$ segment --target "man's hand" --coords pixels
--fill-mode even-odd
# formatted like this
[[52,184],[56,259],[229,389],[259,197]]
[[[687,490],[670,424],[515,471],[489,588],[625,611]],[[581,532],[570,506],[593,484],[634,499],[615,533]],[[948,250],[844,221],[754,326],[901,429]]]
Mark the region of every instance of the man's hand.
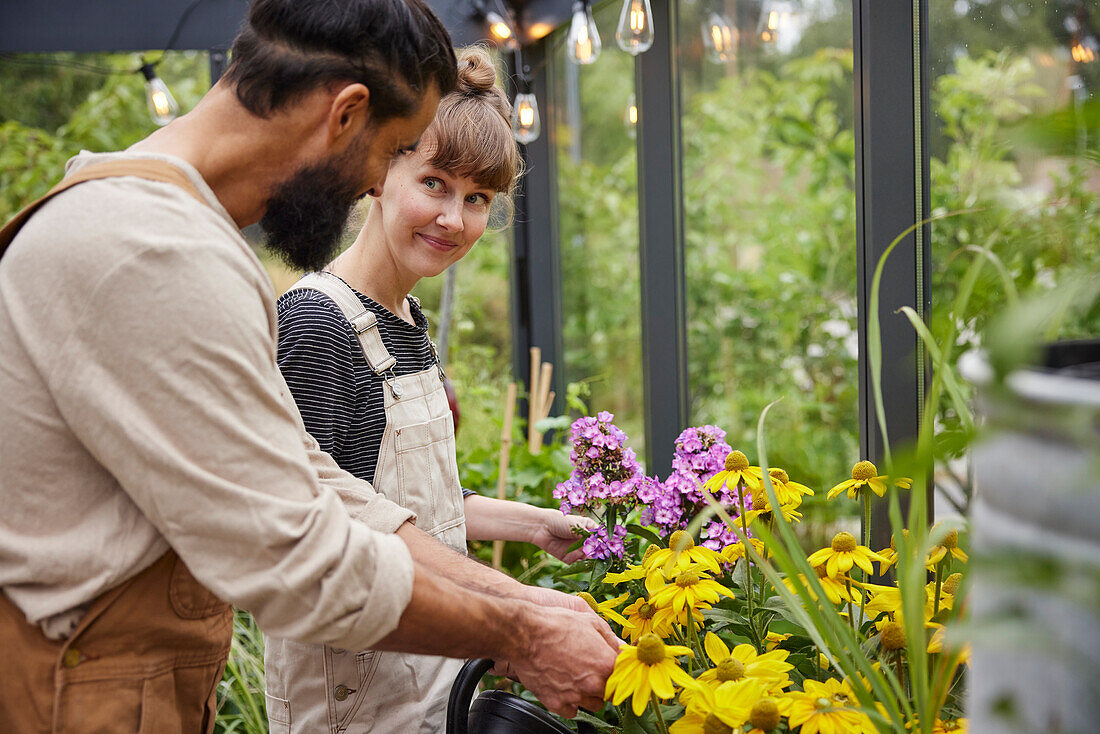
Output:
[[543,509],[538,517],[542,523],[535,528],[531,538],[531,542],[565,563],[572,563],[584,557],[583,549],[578,548],[570,552],[569,548],[581,537],[574,533],[573,528],[579,528],[589,531],[597,527],[598,523],[591,518],[575,515],[565,515],[558,511],[550,509]]
[[521,623],[527,639],[517,646],[516,653],[506,660],[499,661],[497,670],[504,670],[530,690],[549,710],[566,718],[574,717],[578,708],[599,709],[603,706],[606,681],[612,671],[618,652],[619,642],[605,622],[592,612],[579,598],[586,612],[578,612],[558,607],[528,607]]

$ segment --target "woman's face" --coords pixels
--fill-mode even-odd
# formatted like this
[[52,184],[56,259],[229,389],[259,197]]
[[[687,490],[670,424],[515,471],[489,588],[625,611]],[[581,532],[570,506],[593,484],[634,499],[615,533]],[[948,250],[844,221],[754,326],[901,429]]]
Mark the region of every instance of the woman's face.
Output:
[[422,144],[417,150],[399,155],[392,164],[377,203],[381,208],[383,232],[392,258],[401,271],[418,278],[436,276],[466,255],[485,230],[489,216],[491,202],[495,192],[464,176],[457,176],[433,166],[427,161],[431,151]]

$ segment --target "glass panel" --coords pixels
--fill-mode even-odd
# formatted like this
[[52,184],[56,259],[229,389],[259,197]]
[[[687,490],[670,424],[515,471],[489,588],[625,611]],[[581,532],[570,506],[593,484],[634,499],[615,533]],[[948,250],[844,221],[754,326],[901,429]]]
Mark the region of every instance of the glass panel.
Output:
[[615,414],[616,423],[631,437],[631,444],[640,455],[644,450],[644,419],[642,402],[636,149],[627,109],[634,89],[634,58],[615,47],[614,35],[621,3],[612,0],[595,5],[594,16],[603,40],[603,51],[594,65],[576,65],[566,59],[563,27],[553,40],[551,114],[558,154],[558,185],[562,271],[563,341],[565,376],[568,381],[586,380],[591,388],[590,411],[608,410]]
[[773,400],[784,398],[768,415],[767,432],[770,464],[785,468],[793,479],[821,491],[844,478],[858,457],[856,286],[852,48],[851,3],[828,0],[681,0],[680,5],[684,200],[691,424],[713,423],[728,431],[727,441],[756,460],[756,425],[762,409]]
[[[1100,272],[1100,98],[1100,65],[1097,36],[1100,13],[1095,2],[1075,0],[932,0],[929,11],[931,204],[933,214],[960,213],[932,223],[932,269],[933,325],[943,334],[964,273],[975,257],[972,246],[988,248],[1003,262],[1008,277],[1022,297],[1055,290],[1074,274]],[[1008,288],[993,267],[985,268],[963,313],[957,314],[953,325],[959,329],[957,354],[977,345],[987,321],[1004,310]],[[1095,337],[1100,330],[1100,318],[1094,311],[1070,310],[1057,335],[1061,338]],[[939,484],[967,486],[965,467],[940,466]],[[941,415],[947,431],[957,425],[950,413]],[[967,494],[961,491],[956,499],[965,504]]]

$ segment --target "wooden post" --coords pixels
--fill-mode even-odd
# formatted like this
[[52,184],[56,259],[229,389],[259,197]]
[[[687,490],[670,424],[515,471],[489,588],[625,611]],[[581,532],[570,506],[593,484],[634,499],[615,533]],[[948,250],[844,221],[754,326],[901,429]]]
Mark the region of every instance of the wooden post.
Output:
[[[501,442],[497,489],[497,499],[506,500],[507,477],[512,441],[512,430],[517,389],[516,383],[512,382],[508,384],[504,418],[501,435]],[[504,541],[496,539],[493,543],[492,567],[500,571],[502,564]]]

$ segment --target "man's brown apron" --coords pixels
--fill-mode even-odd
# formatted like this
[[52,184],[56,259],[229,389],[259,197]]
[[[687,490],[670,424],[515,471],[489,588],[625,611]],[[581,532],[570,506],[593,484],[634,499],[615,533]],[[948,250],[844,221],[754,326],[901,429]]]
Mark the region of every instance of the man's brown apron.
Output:
[[[95,599],[67,640],[51,640],[0,592],[0,702],[0,732],[7,734],[71,734],[79,732],[114,733],[196,734],[214,729],[216,688],[225,668],[232,637],[233,609],[200,584],[171,550],[151,566]],[[54,187],[46,196],[24,209],[0,233],[0,257],[28,217],[48,198],[83,181],[118,176],[133,176],[178,185],[204,204],[205,200],[180,168],[152,159],[108,162],[86,166]]]

